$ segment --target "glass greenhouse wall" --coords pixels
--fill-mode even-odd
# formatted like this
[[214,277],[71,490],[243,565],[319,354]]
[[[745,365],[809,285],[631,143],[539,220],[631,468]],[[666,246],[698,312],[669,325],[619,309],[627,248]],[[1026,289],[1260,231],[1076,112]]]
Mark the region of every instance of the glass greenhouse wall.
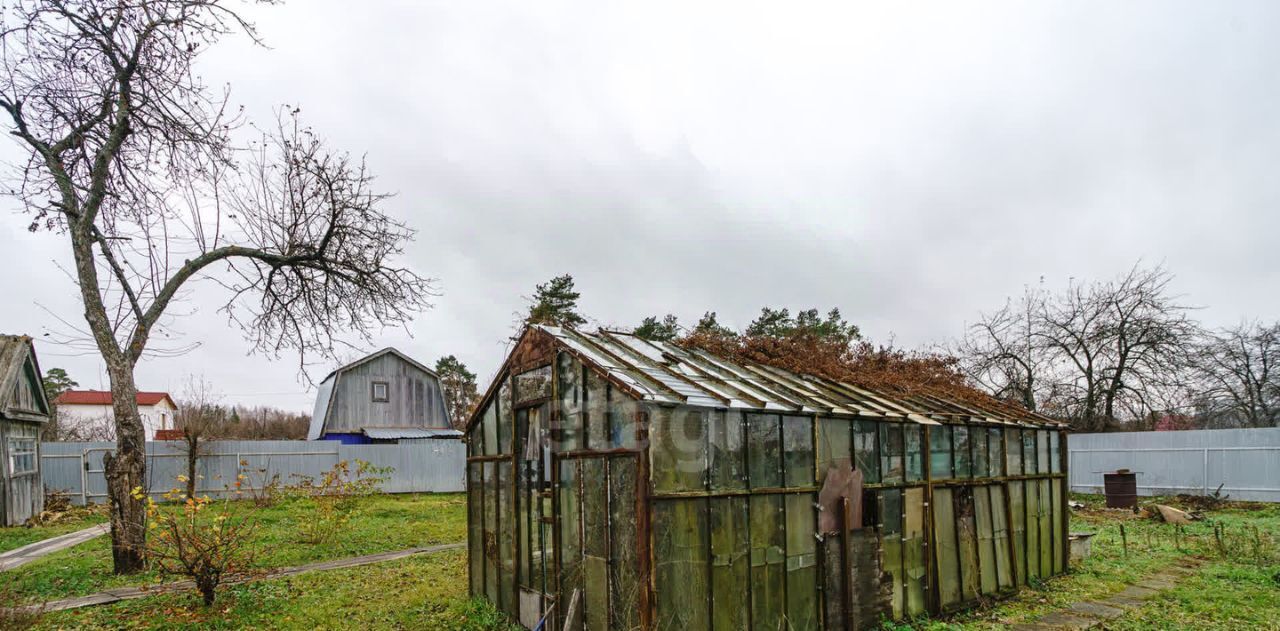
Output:
[[[1057,426],[1026,423],[935,420],[917,415],[875,416],[806,410],[784,411],[709,406],[650,400],[615,367],[651,368],[644,353],[590,345],[582,333],[565,340],[533,328],[520,343],[473,417],[468,431],[469,589],[530,628],[543,619],[580,629],[853,629],[876,625],[880,614],[899,619],[959,609],[1066,570],[1065,439]],[[730,381],[727,373],[718,375],[745,397],[766,385]],[[688,382],[714,394],[722,391],[689,378]]]

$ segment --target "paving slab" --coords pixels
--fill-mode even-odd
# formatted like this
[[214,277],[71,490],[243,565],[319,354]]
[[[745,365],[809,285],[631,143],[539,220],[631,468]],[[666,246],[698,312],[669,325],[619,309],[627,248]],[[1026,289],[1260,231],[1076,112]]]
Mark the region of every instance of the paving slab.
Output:
[[109,531],[109,524],[103,523],[78,531],[43,540],[12,550],[0,554],[0,571],[8,571],[24,565],[48,555],[74,546],[102,535]]
[[1066,609],[1075,614],[1096,618],[1102,620],[1110,620],[1122,616],[1126,611],[1122,608],[1112,607],[1099,602],[1088,601],[1074,603]]
[[1131,585],[1115,595],[1118,597],[1140,600],[1147,600],[1159,593],[1159,590],[1142,587],[1135,585]]
[[1090,629],[1100,624],[1099,620],[1084,617],[1063,612],[1055,612],[1044,616],[1037,620],[1035,624],[1042,628],[1060,630],[1069,630]]

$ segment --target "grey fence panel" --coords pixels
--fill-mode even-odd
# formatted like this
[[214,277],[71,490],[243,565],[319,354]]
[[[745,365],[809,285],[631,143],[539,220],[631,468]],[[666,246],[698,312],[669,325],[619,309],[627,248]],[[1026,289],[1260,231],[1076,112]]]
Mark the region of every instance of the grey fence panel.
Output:
[[1210,430],[1089,434],[1069,435],[1071,488],[1075,492],[1102,493],[1103,472],[1126,469],[1137,472],[1138,494],[1143,495],[1159,495],[1183,493],[1211,493],[1219,488],[1233,499],[1272,502],[1280,502],[1280,428],[1259,429]]
[[[317,478],[340,461],[365,460],[376,466],[391,468],[381,489],[390,493],[435,492],[460,492],[464,490],[465,446],[457,440],[432,440],[393,445],[348,446],[332,441],[212,441],[203,446],[197,469],[197,492],[217,497],[232,490],[239,475],[243,474],[242,489],[256,488],[273,478],[284,484],[295,484],[305,477]],[[77,503],[106,501],[106,489],[102,457],[115,446],[108,442],[78,443],[43,443],[42,448],[42,475],[46,491],[65,491]],[[147,490],[154,496],[184,485],[177,477],[187,473],[186,454],[181,442],[148,442]]]

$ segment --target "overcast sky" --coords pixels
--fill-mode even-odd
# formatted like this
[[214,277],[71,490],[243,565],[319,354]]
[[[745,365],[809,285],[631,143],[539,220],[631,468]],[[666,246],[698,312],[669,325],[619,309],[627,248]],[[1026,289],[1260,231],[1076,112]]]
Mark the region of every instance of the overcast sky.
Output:
[[[709,309],[734,326],[745,325],[764,306],[839,308],[871,338],[915,347],[955,337],[974,316],[1043,277],[1047,285],[1115,276],[1139,259],[1165,263],[1177,276],[1176,287],[1211,325],[1280,317],[1280,19],[1280,2],[749,3],[467,2],[308,0],[251,11],[271,49],[254,48],[243,37],[225,41],[204,58],[203,73],[213,83],[228,82],[253,119],[269,121],[274,105],[292,102],[333,145],[367,156],[382,189],[396,193],[387,208],[418,231],[407,260],[419,273],[438,278],[442,296],[408,328],[378,335],[374,347],[397,346],[425,363],[455,353],[487,381],[500,362],[514,316],[535,284],[565,272],[576,276],[583,311],[604,325],[633,325],[646,315],[671,312],[690,322]],[[199,347],[182,357],[147,359],[137,369],[140,389],[178,391],[187,374],[203,374],[229,402],[310,410],[312,394],[298,378],[297,357],[256,357],[218,312],[220,290],[202,286],[174,327]],[[64,366],[84,387],[107,387],[100,362],[40,339],[54,324],[47,310],[81,323],[63,236],[26,233],[26,218],[0,222],[0,330],[35,335],[43,369]]]

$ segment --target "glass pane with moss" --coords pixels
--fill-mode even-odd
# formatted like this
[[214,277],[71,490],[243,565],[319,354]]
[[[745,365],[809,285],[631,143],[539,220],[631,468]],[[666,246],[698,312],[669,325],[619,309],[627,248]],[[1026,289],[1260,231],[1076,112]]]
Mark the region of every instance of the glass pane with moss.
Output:
[[747,473],[745,467],[744,430],[742,413],[737,411],[716,410],[708,412],[709,451],[708,453],[710,489],[715,490],[733,490],[746,488]]
[[747,414],[746,419],[748,424],[747,443],[747,453],[749,477],[750,488],[777,488],[782,486],[781,445],[781,416],[772,414]]
[[823,482],[829,469],[837,462],[841,460],[851,460],[852,454],[852,422],[844,419],[820,418],[818,421],[817,466],[818,483]]
[[1022,454],[1021,430],[1017,429],[1005,429],[1005,436],[1007,471],[1006,475],[1013,476],[1023,475]]
[[481,421],[482,426],[481,428],[484,448],[482,452],[486,455],[498,455],[497,428],[497,414],[495,406],[492,401],[487,405]]
[[581,472],[584,482],[582,487],[583,559],[584,587],[582,601],[583,618],[586,622],[585,627],[589,629],[607,629],[608,613],[608,537],[608,495],[606,461],[602,458],[584,458],[581,465]]
[[971,444],[968,427],[961,425],[953,426],[953,442],[955,465],[955,478],[964,479],[972,477],[972,460]]
[[881,482],[885,484],[901,484],[904,479],[904,453],[903,424],[894,422],[879,423],[880,435],[880,454]]
[[710,502],[711,518],[711,544],[712,628],[718,631],[744,631],[748,629],[750,602],[748,597],[750,580],[749,569],[749,529],[748,498],[744,496],[711,498]]
[[560,531],[561,599],[567,600],[574,591],[583,587],[583,576],[581,558],[581,536],[578,479],[578,469],[580,460],[558,460],[560,469],[559,482],[559,512],[557,516]]
[[485,574],[485,594],[487,599],[496,606],[499,602],[499,576],[500,572],[498,534],[500,528],[505,525],[498,522],[499,504],[498,483],[496,473],[496,462],[491,461],[483,463],[483,475],[484,497],[482,535],[483,539]]
[[660,493],[701,490],[705,488],[706,446],[705,425],[701,413],[684,408],[653,407],[651,414],[651,450],[652,474],[655,490]]
[[815,630],[819,628],[817,588],[818,577],[817,570],[816,529],[814,507],[815,497],[809,493],[785,495],[786,521],[786,583],[788,628],[795,631]]
[[751,495],[749,500],[750,522],[750,584],[751,612],[753,629],[786,629],[785,570],[785,519],[782,496],[777,494]]
[[513,485],[513,476],[512,463],[507,461],[498,461],[497,466],[497,478],[499,501],[499,517],[501,524],[498,530],[498,547],[500,571],[499,580],[499,605],[503,610],[513,614],[516,612],[515,595],[515,583],[517,574],[515,545],[516,541],[515,537],[517,529]]
[[708,516],[706,497],[697,499],[659,500],[654,503],[654,550],[657,623],[658,629],[708,629],[710,616]]
[[931,478],[935,480],[951,479],[953,475],[952,444],[951,426],[930,426],[930,470]]
[[904,424],[906,458],[905,465],[907,482],[916,482],[923,479],[923,427],[915,424]]
[[784,485],[788,487],[809,487],[815,484],[814,464],[813,417],[803,416],[784,416],[783,421],[782,432],[784,468]]
[[881,547],[882,570],[892,576],[893,591],[892,600],[893,619],[902,619],[905,603],[905,579],[902,540],[903,513],[902,490],[886,490],[878,493],[881,524]]
[[581,411],[581,395],[583,367],[579,361],[568,353],[560,352],[557,359],[557,391],[562,413],[575,413]]
[[878,438],[877,421],[857,420],[854,424],[854,443],[855,467],[863,473],[864,483],[875,484],[881,481],[878,445]]
[[516,374],[514,378],[515,387],[514,391],[516,404],[534,400],[546,398],[551,396],[551,389],[552,370],[550,365]]
[[483,462],[473,462],[468,465],[467,486],[468,526],[468,552],[470,588],[470,595],[480,595],[484,593],[484,538],[482,529],[483,521]]
[[1037,430],[1037,455],[1038,461],[1037,472],[1043,474],[1050,473],[1050,459],[1049,436],[1050,432],[1046,430]]

